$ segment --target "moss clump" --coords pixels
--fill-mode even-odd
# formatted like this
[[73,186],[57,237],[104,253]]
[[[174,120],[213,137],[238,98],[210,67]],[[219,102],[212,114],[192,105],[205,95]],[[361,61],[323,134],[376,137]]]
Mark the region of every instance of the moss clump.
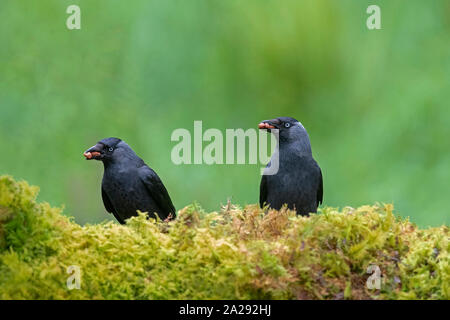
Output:
[[[345,208],[340,212],[332,208],[326,208],[310,217],[298,217],[288,210],[270,211],[265,215],[257,206],[247,206],[244,210],[229,204],[219,212],[205,213],[195,204],[180,210],[178,219],[169,223],[145,219],[145,213],[129,220],[126,227],[110,222],[82,227],[61,214],[61,210],[35,201],[38,189],[23,182],[17,182],[7,175],[0,178],[0,298],[5,299],[384,299],[450,299],[448,226],[421,230],[407,220],[394,216],[392,205]],[[380,290],[366,288],[367,268],[371,265],[379,266],[382,274]],[[68,277],[67,268],[73,264],[81,268],[81,289],[68,290],[66,283]]]

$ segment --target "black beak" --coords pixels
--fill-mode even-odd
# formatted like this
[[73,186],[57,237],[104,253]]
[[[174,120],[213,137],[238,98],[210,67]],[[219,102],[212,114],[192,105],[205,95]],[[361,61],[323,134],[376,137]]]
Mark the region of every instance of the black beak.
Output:
[[263,121],[259,123],[258,128],[261,129],[266,129],[270,130],[271,129],[279,129],[280,121],[279,119],[274,119],[270,120],[263,120]]
[[103,145],[99,144],[96,144],[96,145],[90,148],[83,153],[84,157],[85,155],[86,160],[90,160],[94,159],[98,160],[101,159],[102,155]]

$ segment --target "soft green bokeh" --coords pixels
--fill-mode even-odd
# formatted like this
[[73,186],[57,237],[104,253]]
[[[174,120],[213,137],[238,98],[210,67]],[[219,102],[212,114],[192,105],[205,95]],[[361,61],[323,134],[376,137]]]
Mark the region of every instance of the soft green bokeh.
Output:
[[[66,204],[67,211],[80,223],[100,221],[112,217],[104,211],[100,194],[101,164],[83,161],[82,152],[101,138],[115,136],[123,138],[163,179],[178,210],[197,199],[208,211],[215,210],[229,198],[242,205],[258,202],[260,165],[174,165],[171,161],[171,133],[177,128],[192,129],[194,120],[203,120],[203,128],[255,128],[260,120],[280,116],[292,116],[301,121],[309,131],[315,156],[324,173],[324,203],[329,206],[356,206],[378,202],[393,202],[399,213],[406,213],[421,226],[435,226],[449,222],[450,147],[450,4],[447,0],[415,1],[294,0],[290,1],[230,0],[157,1],[1,0],[0,5],[0,174],[8,173],[42,187],[40,197],[56,205]],[[69,4],[79,4],[82,11],[82,30],[68,31],[65,25]],[[368,4],[379,4],[382,11],[382,30],[369,31],[366,26]]]

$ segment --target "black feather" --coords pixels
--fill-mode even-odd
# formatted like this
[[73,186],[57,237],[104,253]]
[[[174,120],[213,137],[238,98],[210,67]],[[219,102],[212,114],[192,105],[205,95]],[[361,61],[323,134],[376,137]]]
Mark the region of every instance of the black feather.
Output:
[[88,152],[95,152],[95,159],[103,161],[104,167],[104,172],[101,189],[103,202],[106,210],[114,215],[117,220],[122,224],[129,218],[137,215],[137,211],[147,212],[150,217],[158,217],[163,220],[167,218],[175,218],[176,211],[165,187],[158,175],[150,168],[136,154],[124,141],[116,138],[108,138],[102,140],[95,146],[89,149]]
[[260,196],[259,201],[261,209],[262,208],[264,207],[267,201],[267,179],[265,175],[263,175],[261,180],[260,187]]
[[[323,199],[323,180],[321,170],[319,166],[312,156],[309,137],[305,129],[296,119],[286,117],[263,121],[273,126],[279,130],[279,139],[278,148],[265,170],[266,174],[262,176],[260,187],[260,198],[259,200],[261,208],[267,205],[271,208],[279,209],[284,205],[302,215],[307,215],[312,212],[316,212],[318,205],[322,203]],[[274,175],[268,174],[272,163],[279,163],[278,170]],[[278,161],[274,160],[278,157]]]
[[170,197],[165,187],[160,179],[156,173],[150,168],[146,164],[139,169],[139,175],[145,186],[149,194],[154,200],[157,206],[161,209],[160,216],[161,219],[165,219],[171,214],[173,218],[175,215],[175,209]]

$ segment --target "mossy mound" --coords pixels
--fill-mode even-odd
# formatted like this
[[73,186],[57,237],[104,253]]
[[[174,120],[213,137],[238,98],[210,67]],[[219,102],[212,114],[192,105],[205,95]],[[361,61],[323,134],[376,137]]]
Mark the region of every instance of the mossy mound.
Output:
[[[0,178],[0,298],[5,299],[346,299],[450,299],[449,234],[447,226],[421,230],[407,220],[394,216],[392,205],[345,208],[340,212],[332,208],[325,208],[310,217],[298,217],[288,210],[270,211],[266,214],[256,206],[247,206],[244,210],[229,204],[219,212],[206,213],[195,204],[181,210],[177,220],[168,223],[146,219],[144,214],[129,220],[125,226],[110,222],[82,227],[48,204],[34,201],[39,188],[29,186],[26,182],[17,182],[7,175]],[[81,274],[81,288],[69,290],[67,286],[68,266],[80,266]],[[370,276],[367,271],[370,265],[377,265],[382,273],[381,289],[369,289],[366,282]]]

